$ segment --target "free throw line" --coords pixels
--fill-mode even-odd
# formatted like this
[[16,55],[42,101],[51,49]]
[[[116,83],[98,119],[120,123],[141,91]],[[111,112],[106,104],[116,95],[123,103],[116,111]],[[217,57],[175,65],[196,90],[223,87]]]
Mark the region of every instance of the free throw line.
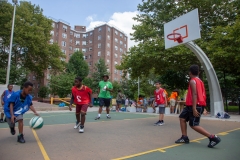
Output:
[[33,128],[32,131],[35,138],[40,149],[43,156],[44,160],[50,160],[50,159],[42,144],[38,137],[38,136],[35,130]]

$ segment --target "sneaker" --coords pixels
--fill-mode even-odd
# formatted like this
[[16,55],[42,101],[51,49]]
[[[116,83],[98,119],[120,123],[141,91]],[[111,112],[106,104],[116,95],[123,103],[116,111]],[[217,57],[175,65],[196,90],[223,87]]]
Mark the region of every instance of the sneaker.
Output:
[[110,115],[106,116],[107,117],[107,119],[111,119]]
[[84,133],[84,126],[79,126],[79,133]]
[[155,123],[154,122],[154,126],[156,126],[160,124],[160,120]]
[[15,133],[15,128],[13,127],[12,129],[10,126],[10,133],[13,135],[15,135],[16,131]]
[[25,142],[23,134],[19,134],[21,135],[18,135],[18,140],[16,140],[20,143],[25,143]]
[[213,138],[209,138],[209,142],[208,147],[211,148],[212,148],[216,145],[221,142],[221,139],[215,135],[214,136]]
[[157,125],[161,126],[164,125],[164,121],[162,121]]
[[184,143],[188,144],[189,142],[189,138],[187,137],[182,136],[182,137],[175,141],[175,143]]
[[7,122],[7,119],[5,117],[4,122]]
[[101,117],[96,117],[95,120],[99,120],[100,118]]
[[77,123],[75,124],[74,129],[77,129],[79,127],[80,123],[75,122]]
[[4,123],[3,119],[0,119],[0,123]]

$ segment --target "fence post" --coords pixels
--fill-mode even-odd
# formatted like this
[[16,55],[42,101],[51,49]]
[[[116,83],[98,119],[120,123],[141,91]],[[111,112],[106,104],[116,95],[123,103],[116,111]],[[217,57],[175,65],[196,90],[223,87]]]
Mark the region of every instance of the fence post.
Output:
[[51,97],[51,101],[50,104],[53,104],[53,97]]

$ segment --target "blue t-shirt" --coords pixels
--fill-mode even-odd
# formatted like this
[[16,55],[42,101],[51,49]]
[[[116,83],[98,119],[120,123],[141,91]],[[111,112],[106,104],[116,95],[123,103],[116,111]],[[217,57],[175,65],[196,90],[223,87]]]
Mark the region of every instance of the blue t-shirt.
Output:
[[15,92],[13,91],[6,90],[4,91],[3,102],[6,103],[7,99],[11,97],[11,95]]
[[32,96],[30,95],[25,96],[27,97],[23,97],[21,94],[22,90],[16,92],[14,92],[4,105],[4,111],[5,115],[9,118],[11,118],[10,109],[10,103],[11,103],[15,104],[13,106],[13,110],[14,116],[22,115],[23,114],[28,111],[30,107],[32,104]]

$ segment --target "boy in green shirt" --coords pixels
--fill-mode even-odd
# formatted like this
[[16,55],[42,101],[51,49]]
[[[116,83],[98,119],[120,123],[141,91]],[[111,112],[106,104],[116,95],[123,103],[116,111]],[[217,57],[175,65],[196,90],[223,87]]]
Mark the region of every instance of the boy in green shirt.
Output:
[[99,108],[98,115],[95,119],[95,120],[99,120],[102,112],[102,107],[104,106],[106,107],[107,117],[109,119],[111,118],[109,114],[110,109],[109,109],[111,97],[110,91],[111,92],[113,91],[113,87],[111,82],[109,80],[109,76],[105,74],[104,76],[103,74],[103,81],[100,81],[99,84],[99,96],[98,94],[99,102],[99,106],[100,106]]

